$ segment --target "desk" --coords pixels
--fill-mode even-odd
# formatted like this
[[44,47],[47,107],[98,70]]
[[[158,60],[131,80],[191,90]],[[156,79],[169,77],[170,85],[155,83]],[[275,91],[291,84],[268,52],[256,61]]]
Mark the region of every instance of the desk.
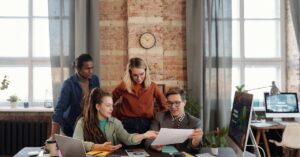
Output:
[[[219,148],[219,152],[217,156],[218,157],[237,157],[235,153],[232,148],[228,147],[223,147],[225,148]],[[25,147],[19,151],[14,157],[24,157],[29,156],[26,154],[30,151],[39,151],[43,150],[39,147]],[[171,155],[164,153],[158,152],[151,150],[145,150],[151,155],[149,156],[156,157],[170,157]],[[117,151],[112,154],[115,154],[126,155],[125,151],[121,149],[122,150],[117,150]],[[210,151],[210,149],[208,148],[202,148],[200,152],[201,153],[206,153]],[[44,154],[44,156],[42,157],[49,157],[49,154]]]
[[256,142],[258,145],[261,137],[262,135],[263,139],[263,140],[265,148],[266,155],[267,157],[271,157],[271,156],[268,140],[266,134],[269,130],[282,129],[282,131],[285,127],[285,125],[281,125],[281,124],[269,126],[267,125],[260,125],[263,123],[252,123],[251,126],[251,128],[257,130],[256,137],[255,135],[256,141]]

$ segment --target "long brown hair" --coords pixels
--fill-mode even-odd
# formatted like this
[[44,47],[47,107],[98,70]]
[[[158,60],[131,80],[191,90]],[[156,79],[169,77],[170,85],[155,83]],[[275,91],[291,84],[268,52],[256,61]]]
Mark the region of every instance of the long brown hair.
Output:
[[131,69],[134,68],[140,68],[145,70],[145,78],[143,82],[143,85],[146,90],[151,84],[150,71],[150,70],[148,66],[144,60],[140,58],[135,57],[130,59],[128,64],[127,65],[125,73],[123,78],[123,82],[125,83],[127,91],[130,93],[132,93],[133,86],[134,84],[133,80],[131,76]]
[[111,98],[111,94],[100,89],[101,88],[95,87],[97,88],[93,88],[84,102],[84,106],[87,108],[84,111],[83,115],[84,121],[84,130],[83,128],[84,134],[84,140],[86,141],[90,141],[96,143],[103,143],[107,141],[102,131],[100,130],[98,116],[97,117],[98,112],[96,108],[96,104],[101,104],[102,102],[102,98],[106,96],[110,96]]

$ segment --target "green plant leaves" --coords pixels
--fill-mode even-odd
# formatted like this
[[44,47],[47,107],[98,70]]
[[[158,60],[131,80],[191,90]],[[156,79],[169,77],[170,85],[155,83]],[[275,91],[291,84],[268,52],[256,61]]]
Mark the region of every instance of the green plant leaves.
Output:
[[207,147],[226,147],[227,145],[227,143],[226,136],[228,132],[228,128],[220,128],[222,129],[217,128],[216,130],[209,132],[204,135],[204,146]]
[[8,77],[5,75],[1,83],[1,85],[0,90],[4,90],[8,88],[9,82]]
[[186,102],[185,111],[196,117],[199,117],[200,111],[201,108],[199,104],[196,100],[191,94],[191,90],[187,90],[189,91],[186,91]]
[[245,85],[243,84],[239,86],[235,86],[237,91],[240,92],[244,92],[245,88],[244,90]]

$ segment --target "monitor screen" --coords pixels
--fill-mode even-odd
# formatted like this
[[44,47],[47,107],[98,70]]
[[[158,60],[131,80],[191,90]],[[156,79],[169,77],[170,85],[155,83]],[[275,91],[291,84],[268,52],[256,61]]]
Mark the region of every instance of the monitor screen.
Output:
[[252,104],[253,95],[248,93],[236,92],[234,98],[234,99],[229,126],[229,133],[228,131],[229,142],[232,148],[234,149],[238,156],[244,156],[242,155],[245,151],[246,145],[247,143],[251,118],[252,106],[251,108]]
[[298,103],[297,94],[298,93],[282,93],[274,95],[269,95],[269,93],[264,93],[265,105],[266,113],[266,117],[269,118],[277,117],[278,118],[298,117],[300,116]]

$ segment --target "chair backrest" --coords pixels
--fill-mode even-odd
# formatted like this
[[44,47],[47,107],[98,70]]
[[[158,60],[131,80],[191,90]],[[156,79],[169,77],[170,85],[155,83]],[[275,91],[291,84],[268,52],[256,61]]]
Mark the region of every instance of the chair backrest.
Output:
[[300,149],[300,123],[290,123],[288,124],[287,124],[283,133],[282,140],[282,142],[281,142],[285,148],[286,147],[296,149]]

